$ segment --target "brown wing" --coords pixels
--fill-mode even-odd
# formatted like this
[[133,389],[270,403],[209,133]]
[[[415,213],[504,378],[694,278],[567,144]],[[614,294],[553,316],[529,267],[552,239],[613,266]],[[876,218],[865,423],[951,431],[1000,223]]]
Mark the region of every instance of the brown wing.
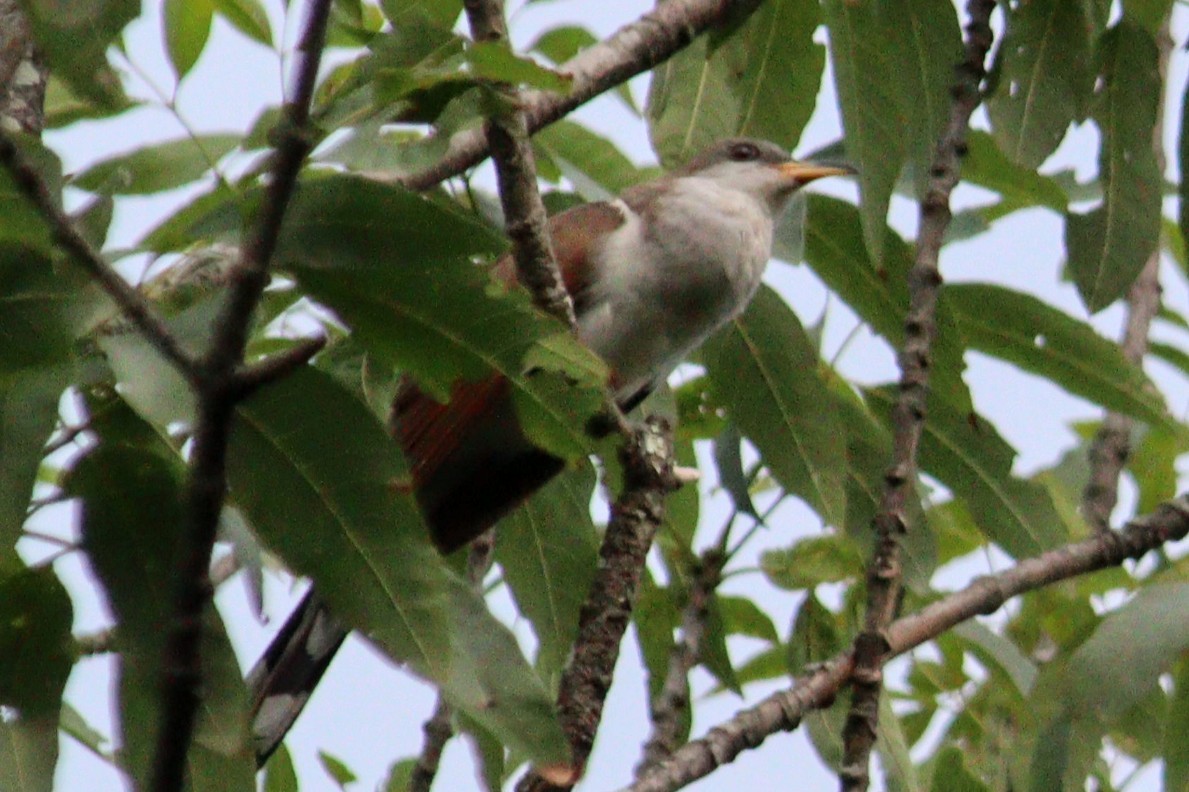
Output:
[[[428,397],[409,380],[403,382],[394,403],[391,428],[411,465],[414,489],[436,544],[445,552],[453,551],[487,529],[560,471],[564,463],[530,444],[519,428],[507,379],[495,374],[481,381],[455,383],[448,403],[441,404]],[[583,296],[591,283],[588,253],[594,238],[612,232],[625,221],[621,211],[611,203],[595,203],[575,207],[549,220],[554,250],[566,287],[574,298],[577,312],[583,311]],[[515,266],[510,256],[504,256],[494,267],[495,276],[507,283],[515,279]]]

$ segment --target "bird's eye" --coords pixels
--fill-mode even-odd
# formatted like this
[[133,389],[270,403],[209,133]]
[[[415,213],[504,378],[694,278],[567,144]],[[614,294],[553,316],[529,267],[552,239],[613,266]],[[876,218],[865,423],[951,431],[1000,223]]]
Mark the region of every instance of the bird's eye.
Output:
[[760,152],[758,147],[752,143],[748,142],[740,142],[732,145],[729,151],[729,155],[732,160],[740,162],[756,160],[760,158]]

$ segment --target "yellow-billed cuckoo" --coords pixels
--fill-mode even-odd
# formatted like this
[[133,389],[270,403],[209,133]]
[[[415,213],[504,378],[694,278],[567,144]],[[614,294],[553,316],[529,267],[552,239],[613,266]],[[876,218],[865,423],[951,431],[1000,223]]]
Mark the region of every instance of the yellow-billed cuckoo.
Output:
[[[626,190],[617,200],[580,205],[550,219],[549,229],[561,275],[575,303],[579,338],[609,363],[616,399],[629,410],[718,328],[743,311],[757,289],[771,253],[774,226],[792,193],[817,178],[854,172],[849,167],[797,162],[773,142],[736,138],[717,143],[671,174]],[[393,403],[392,428],[410,463],[415,492],[435,544],[444,552],[454,551],[485,531],[563,468],[561,460],[533,446],[519,430],[506,381],[497,376],[477,382],[458,383],[446,404],[437,403],[406,381]],[[279,745],[347,632],[312,595],[306,597],[249,676],[255,703],[254,733],[261,762]],[[494,268],[504,281],[516,277],[508,257]]]

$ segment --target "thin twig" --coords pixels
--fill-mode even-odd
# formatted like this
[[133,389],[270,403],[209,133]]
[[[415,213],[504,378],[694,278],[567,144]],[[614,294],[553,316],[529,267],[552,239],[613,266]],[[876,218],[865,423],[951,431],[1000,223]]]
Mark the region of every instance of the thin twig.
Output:
[[[1089,448],[1090,476],[1082,496],[1081,511],[1094,530],[1109,531],[1111,515],[1118,501],[1118,488],[1120,476],[1131,452],[1131,438],[1134,422],[1129,416],[1108,411]],[[1125,359],[1140,367],[1148,349],[1151,324],[1160,307],[1162,293],[1159,277],[1161,251],[1158,245],[1148,259],[1143,269],[1128,290],[1126,323],[1120,347]],[[1152,132],[1152,149],[1160,174],[1164,174],[1167,163],[1163,140],[1164,124],[1164,105],[1169,61],[1173,45],[1169,27],[1170,18],[1167,14],[1157,34],[1159,87],[1154,126]]]
[[702,554],[692,575],[688,599],[682,611],[682,620],[679,638],[670,652],[666,674],[660,693],[650,703],[650,716],[653,726],[652,732],[645,745],[642,759],[636,769],[636,778],[640,777],[649,769],[673,753],[680,745],[682,738],[681,725],[690,707],[689,674],[701,659],[703,643],[708,627],[711,601],[722,578],[722,566],[725,559],[715,548]]
[[298,340],[292,347],[258,362],[240,368],[236,378],[241,389],[240,398],[246,397],[262,387],[283,378],[306,364],[320,351],[325,347],[327,340],[325,334]]
[[429,792],[438,771],[441,757],[445,746],[455,733],[451,723],[452,713],[450,707],[443,697],[439,694],[434,714],[423,724],[424,742],[410,776],[407,788],[408,792]]
[[[604,702],[611,684],[621,642],[629,622],[639,588],[644,562],[656,532],[664,518],[664,496],[676,486],[673,476],[673,443],[671,427],[663,417],[651,416],[633,432],[632,439],[619,450],[624,470],[624,488],[615,503],[600,552],[599,567],[588,596],[580,611],[578,630],[571,661],[563,673],[558,693],[558,709],[562,728],[571,746],[573,764],[580,770],[586,765],[601,718]],[[516,788],[520,792],[569,789],[576,777],[566,784],[553,784],[531,772]]]
[[[909,652],[971,618],[994,613],[1013,597],[1068,579],[1113,566],[1189,536],[1189,492],[1158,506],[1151,514],[1133,520],[1118,533],[1104,533],[1026,560],[996,575],[978,578],[965,588],[936,601],[915,614],[895,620],[886,630],[888,659]],[[854,672],[854,651],[848,651],[812,668],[790,688],[772,695],[710,730],[706,736],[688,743],[621,792],[672,792],[709,775],[744,751],[758,747],[769,735],[795,729],[807,712],[828,707]]]
[[[533,133],[566,115],[584,103],[663,62],[688,45],[699,34],[758,8],[756,0],[668,0],[649,13],[620,29],[606,40],[587,49],[560,66],[559,70],[573,77],[570,89],[566,95],[537,91],[526,91],[520,96],[529,132]],[[445,156],[427,170],[398,180],[410,189],[425,190],[480,163],[488,154],[486,138],[482,130],[473,130],[453,135]]]
[[970,19],[966,27],[965,57],[958,67],[948,123],[936,147],[927,191],[920,207],[920,227],[915,263],[908,274],[909,308],[905,324],[905,337],[900,356],[901,375],[898,398],[893,410],[893,459],[887,474],[879,511],[873,521],[877,536],[874,553],[867,572],[867,608],[863,630],[856,638],[854,649],[853,695],[843,734],[844,756],[840,772],[842,790],[866,790],[869,783],[869,758],[877,736],[879,702],[882,686],[882,667],[889,650],[886,628],[895,617],[903,585],[899,538],[907,531],[906,507],[917,476],[917,451],[925,419],[937,303],[942,281],[938,265],[939,252],[951,219],[949,197],[958,180],[970,116],[981,100],[980,85],[985,74],[985,58],[994,38],[989,23],[995,0],[969,0],[967,8]]
[[187,525],[182,537],[173,598],[173,613],[163,659],[162,711],[156,745],[151,789],[155,792],[174,792],[183,788],[186,762],[200,699],[202,616],[211,596],[210,560],[226,492],[226,452],[236,401],[244,395],[246,381],[239,372],[251,319],[268,280],[270,262],[302,163],[310,150],[309,110],[324,44],[331,0],[312,0],[299,49],[294,94],[284,107],[271,172],[261,212],[235,268],[231,271],[227,298],[197,377],[198,412],[186,499]]

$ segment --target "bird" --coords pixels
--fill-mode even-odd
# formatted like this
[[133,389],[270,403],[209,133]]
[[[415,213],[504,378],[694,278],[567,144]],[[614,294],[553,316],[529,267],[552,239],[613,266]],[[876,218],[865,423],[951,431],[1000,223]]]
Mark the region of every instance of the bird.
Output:
[[[575,307],[577,337],[609,365],[613,396],[625,413],[638,405],[697,347],[746,308],[759,286],[771,252],[775,227],[792,194],[816,179],[855,173],[847,164],[799,162],[775,142],[740,137],[719,140],[673,172],[629,188],[614,199],[578,205],[549,219],[548,228],[559,271]],[[519,429],[508,381],[497,374],[483,380],[455,383],[446,403],[439,403],[406,378],[394,398],[389,427],[409,462],[413,491],[435,545],[443,553],[452,553],[486,531],[564,468],[564,461],[533,445]],[[262,764],[284,737],[348,631],[311,592],[295,611],[248,677],[254,705],[254,731],[258,759]],[[494,277],[507,283],[515,281],[515,266],[508,254],[493,267]]]

